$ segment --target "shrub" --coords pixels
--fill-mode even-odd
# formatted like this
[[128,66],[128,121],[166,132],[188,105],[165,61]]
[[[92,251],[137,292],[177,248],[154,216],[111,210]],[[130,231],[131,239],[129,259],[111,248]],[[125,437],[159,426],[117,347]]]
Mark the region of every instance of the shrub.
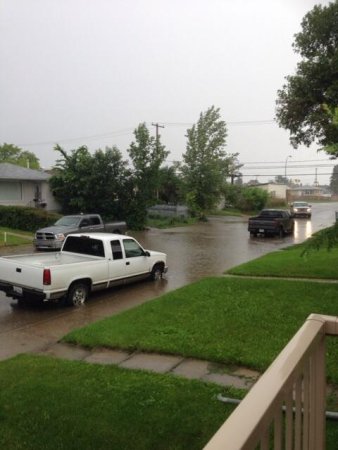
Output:
[[256,211],[260,210],[265,207],[269,196],[266,190],[256,187],[251,187],[235,185],[229,185],[225,187],[224,192],[225,200],[226,204],[230,204],[241,211]]
[[285,199],[277,198],[273,197],[269,197],[267,202],[266,206],[270,208],[285,208],[287,207],[287,203]]
[[0,206],[0,226],[16,229],[33,232],[40,228],[52,225],[61,216],[56,213],[49,213],[46,211],[41,209],[35,208],[16,206]]

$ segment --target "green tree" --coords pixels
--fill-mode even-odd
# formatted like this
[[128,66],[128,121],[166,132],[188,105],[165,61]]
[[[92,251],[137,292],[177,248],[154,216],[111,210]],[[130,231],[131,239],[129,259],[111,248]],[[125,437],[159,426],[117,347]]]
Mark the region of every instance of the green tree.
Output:
[[0,146],[0,163],[9,163],[33,169],[39,169],[40,165],[39,160],[34,153],[22,150],[21,148],[11,144],[4,143],[4,144]]
[[183,195],[182,178],[178,175],[179,167],[179,162],[170,167],[164,167],[160,169],[159,194],[159,201],[166,203],[177,204],[183,200]]
[[160,168],[169,153],[160,142],[160,135],[155,138],[151,136],[145,123],[141,123],[134,131],[135,141],[131,143],[128,151],[133,167],[133,181],[134,185],[132,195],[129,201],[129,207],[134,211],[132,228],[137,229],[142,229],[146,223],[147,211],[147,207],[151,206],[157,200],[160,184]]
[[57,162],[54,174],[50,180],[50,185],[56,198],[60,202],[64,213],[95,212],[99,213],[106,218],[125,218],[126,191],[130,172],[127,168],[127,162],[122,160],[122,156],[120,152],[116,147],[110,148],[106,147],[105,151],[98,150],[92,155],[86,146],[82,146],[77,149],[73,150],[69,154],[58,145],[54,149],[60,153],[61,157]]
[[330,179],[330,188],[333,194],[338,194],[338,165],[335,165],[333,169],[333,172]]
[[184,162],[182,166],[182,172],[187,194],[186,199],[190,208],[203,215],[204,211],[213,208],[220,199],[223,187],[233,165],[235,155],[227,155],[224,149],[226,144],[227,131],[225,122],[220,118],[220,110],[212,105],[205,113],[201,113],[197,123],[187,130],[187,136],[188,138],[186,151],[183,155]]
[[[326,105],[324,105],[324,109],[325,109],[329,117],[329,120],[333,121],[332,122],[333,126],[338,127],[338,107],[333,108],[333,107],[330,108]],[[338,154],[338,142],[334,142],[324,147],[325,152],[337,158]]]
[[[302,60],[298,63],[295,75],[286,76],[287,83],[278,91],[277,108],[277,120],[280,126],[290,131],[290,140],[294,147],[303,144],[307,146],[316,141],[326,149],[338,143],[338,126],[330,117],[328,110],[332,111],[338,104],[338,84],[337,80],[338,70],[338,1],[336,0],[325,6],[317,5],[303,18],[301,32],[295,35],[293,46],[296,53],[300,54]],[[337,146],[333,154],[338,157]]]

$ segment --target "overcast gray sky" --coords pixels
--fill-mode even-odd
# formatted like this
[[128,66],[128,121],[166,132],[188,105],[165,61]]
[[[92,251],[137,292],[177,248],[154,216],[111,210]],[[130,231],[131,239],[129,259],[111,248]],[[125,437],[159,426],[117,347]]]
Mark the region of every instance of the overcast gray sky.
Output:
[[317,4],[327,5],[329,1],[299,0],[4,0],[0,0],[0,143],[12,143],[36,154],[43,168],[51,167],[59,155],[52,149],[56,142],[69,151],[85,144],[91,150],[116,145],[127,159],[127,148],[134,138],[133,130],[144,121],[155,135],[154,122],[165,126],[160,129],[162,143],[171,151],[167,161],[181,160],[186,146],[185,130],[198,120],[200,113],[213,105],[220,108],[222,117],[228,125],[227,152],[238,152],[245,181],[256,178],[263,183],[277,174],[284,175],[286,164],[288,177],[301,178],[303,184],[314,182],[316,169],[318,183],[328,182],[334,165],[324,153],[317,153],[316,146],[295,150],[290,146],[288,132],[280,129],[274,121],[277,90],[283,86],[285,76],[294,74],[298,57],[292,50],[293,35],[300,31],[302,17]]

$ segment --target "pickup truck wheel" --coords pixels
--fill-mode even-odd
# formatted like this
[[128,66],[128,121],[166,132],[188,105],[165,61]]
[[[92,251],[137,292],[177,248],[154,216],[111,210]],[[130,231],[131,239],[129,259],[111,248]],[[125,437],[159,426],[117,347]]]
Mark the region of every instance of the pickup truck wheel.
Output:
[[88,295],[88,286],[84,283],[74,283],[69,289],[67,296],[67,304],[68,304],[72,306],[80,306],[84,304],[87,299]]
[[154,266],[151,273],[151,279],[155,281],[159,281],[162,277],[163,271],[163,267],[160,265],[158,264]]

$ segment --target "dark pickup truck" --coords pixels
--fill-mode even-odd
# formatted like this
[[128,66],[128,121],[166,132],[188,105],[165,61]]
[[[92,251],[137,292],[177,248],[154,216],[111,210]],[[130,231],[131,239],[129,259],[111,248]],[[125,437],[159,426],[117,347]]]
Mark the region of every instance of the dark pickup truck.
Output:
[[289,212],[284,210],[274,209],[263,209],[259,215],[254,217],[250,217],[248,223],[248,230],[252,236],[257,236],[258,234],[269,235],[276,235],[282,237],[288,234],[293,234],[294,230],[294,221]]
[[62,217],[52,226],[37,230],[33,242],[34,245],[37,250],[60,250],[64,241],[66,236],[71,233],[77,233],[82,232],[86,233],[91,232],[102,232],[120,234],[124,234],[127,228],[126,222],[116,222],[104,223],[100,215],[98,214],[78,214],[76,215],[67,215]]

